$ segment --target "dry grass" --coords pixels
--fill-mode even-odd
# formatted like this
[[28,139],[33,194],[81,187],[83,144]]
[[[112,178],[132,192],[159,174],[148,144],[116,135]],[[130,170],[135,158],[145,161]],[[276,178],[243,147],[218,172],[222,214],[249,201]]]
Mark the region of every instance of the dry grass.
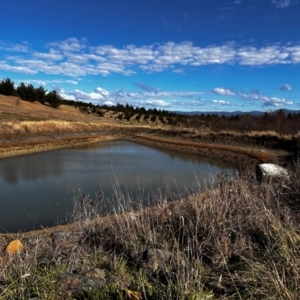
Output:
[[[111,118],[109,113],[104,117],[99,117],[92,114],[84,113],[72,106],[61,105],[60,107],[56,109],[42,104],[38,102],[30,102],[24,101],[16,97],[11,97],[0,95],[0,136],[22,135],[26,134],[38,135],[42,133],[81,132],[91,132],[101,130],[105,128],[112,128],[115,130],[127,128],[143,128],[151,127],[144,124],[120,121]],[[155,126],[155,128],[159,128],[162,126]]]
[[[215,184],[215,189],[207,190],[200,186],[193,188],[187,198],[168,203],[162,194],[157,194],[156,205],[150,208],[144,208],[144,199],[140,199],[134,210],[129,199],[119,191],[115,191],[115,204],[110,216],[103,217],[103,208],[100,204],[92,207],[87,200],[75,199],[74,211],[71,217],[73,225],[59,230],[70,231],[71,236],[78,236],[77,240],[58,244],[53,243],[46,230],[33,234],[18,234],[17,237],[24,243],[26,251],[16,256],[0,257],[0,299],[117,299],[128,299],[129,295],[145,299],[278,299],[295,300],[300,298],[299,282],[300,278],[300,237],[299,232],[300,186],[299,182],[300,168],[298,163],[292,171],[289,181],[284,183],[272,182],[259,183],[251,177],[240,177],[233,181],[220,178]],[[123,123],[98,119],[92,122],[94,117],[85,115],[70,107],[57,110],[39,104],[22,102],[17,106],[12,97],[10,103],[3,103],[1,115],[0,136],[21,135],[37,135],[52,133],[100,131],[111,125],[116,129],[125,127]],[[73,295],[71,285],[62,289],[58,284],[57,276],[62,273],[77,272],[87,267],[97,267],[105,272],[108,280],[104,288],[87,291],[80,295]],[[224,145],[208,144],[172,139],[144,136],[148,141],[233,152],[253,157],[263,162],[272,160],[272,154],[254,149]],[[170,259],[152,264],[144,257],[148,249],[160,249],[170,252]],[[11,121],[8,117],[16,118],[20,121]],[[255,136],[266,133],[248,133]],[[6,236],[5,241],[11,240],[12,236]],[[37,105],[38,110],[33,110],[33,106]]]
[[[0,121],[10,121],[14,120],[25,121],[39,121],[52,119],[84,122],[89,121],[97,121],[99,118],[84,114],[79,111],[74,107],[62,105],[57,109],[44,105],[38,102],[31,103],[31,102],[24,101],[16,97],[11,97],[0,95]],[[19,100],[19,105],[16,104]]]
[[239,136],[244,135],[242,136],[257,137],[275,137],[277,138],[289,140],[289,139],[296,138],[300,136],[300,132],[294,135],[288,134],[279,134],[278,132],[274,131],[252,131],[248,132],[230,131],[220,131],[217,133],[222,134],[226,134],[234,136]]
[[[231,182],[222,177],[216,182],[214,189],[206,190],[199,186],[194,188],[187,199],[181,199],[167,204],[161,195],[157,194],[157,206],[145,209],[140,198],[140,209],[132,212],[129,199],[116,190],[116,202],[111,216],[100,217],[102,206],[91,207],[86,201],[76,201],[71,232],[80,236],[69,248],[65,244],[55,245],[38,235],[26,239],[26,235],[18,237],[26,244],[27,252],[15,258],[7,265],[0,270],[0,299],[114,299],[125,299],[119,292],[123,290],[136,291],[135,295],[142,295],[142,299],[276,299],[296,300],[300,298],[299,282],[300,278],[300,242],[299,229],[300,187],[299,183],[300,165],[296,165],[289,180],[283,184],[274,181],[261,184],[248,177],[241,177]],[[80,270],[85,266],[97,267],[105,271],[108,281],[104,288],[86,292],[80,296],[72,296],[72,286],[58,292],[56,281],[58,273]],[[143,254],[149,249],[161,249],[170,252],[170,259],[162,263],[149,264]]]
[[[81,122],[62,121],[56,120],[49,120],[45,121],[25,121],[15,122],[5,121],[1,122],[0,127],[0,135],[20,135],[29,134],[36,135],[48,133],[63,133],[67,132],[71,133],[78,132],[90,132],[97,131],[105,129],[109,125],[104,122],[103,123]],[[117,129],[117,125],[113,127]]]
[[241,154],[257,159],[258,161],[266,163],[267,162],[272,162],[274,159],[274,157],[270,151],[267,152],[262,150],[254,149],[236,146],[225,145],[200,143],[170,139],[156,137],[150,136],[140,136],[140,138],[156,142],[164,143],[166,144],[181,145],[185,147],[187,146],[196,148],[207,149],[211,149],[223,151],[229,151],[234,153]]

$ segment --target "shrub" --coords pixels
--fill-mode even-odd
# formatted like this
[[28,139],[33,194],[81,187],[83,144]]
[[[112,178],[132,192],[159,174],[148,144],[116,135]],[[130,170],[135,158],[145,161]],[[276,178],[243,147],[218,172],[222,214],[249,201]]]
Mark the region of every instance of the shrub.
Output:
[[32,84],[27,85],[27,87],[22,81],[19,86],[17,88],[17,93],[20,98],[27,101],[32,101],[30,102],[37,100],[39,96],[37,91]]
[[155,122],[156,120],[156,116],[154,115],[152,115],[150,119],[152,121],[150,122]]
[[15,91],[14,82],[8,78],[7,78],[0,81],[0,94],[7,95],[5,96],[10,96],[14,95]]
[[49,104],[50,105],[54,108],[58,108],[60,105],[63,99],[62,98],[54,89],[53,91],[52,91],[47,94],[46,95],[45,99]]
[[47,92],[43,86],[40,86],[40,87],[36,89],[36,91],[38,99],[41,103],[44,103],[45,101],[46,94]]

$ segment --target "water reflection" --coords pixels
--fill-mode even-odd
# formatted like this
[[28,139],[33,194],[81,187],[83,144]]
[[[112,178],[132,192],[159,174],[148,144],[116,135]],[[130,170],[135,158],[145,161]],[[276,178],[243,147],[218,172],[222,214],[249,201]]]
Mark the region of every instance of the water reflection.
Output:
[[65,215],[72,205],[72,199],[79,194],[86,194],[97,201],[96,195],[102,193],[106,194],[106,212],[113,209],[116,192],[122,191],[133,201],[138,198],[149,202],[158,190],[169,195],[173,193],[181,192],[195,183],[205,184],[210,176],[214,176],[223,170],[232,170],[228,165],[205,158],[184,154],[178,154],[154,149],[126,141],[114,141],[78,148],[66,149],[9,158],[0,160],[0,191],[1,195],[0,210],[0,231],[28,230],[51,225],[60,220],[65,220]]
[[39,153],[28,155],[25,158],[22,156],[13,157],[0,160],[0,176],[5,183],[12,184],[16,183],[20,180],[35,180],[41,178],[45,178],[49,176],[59,176],[62,172],[63,166],[62,153],[58,152],[48,152],[46,153]]

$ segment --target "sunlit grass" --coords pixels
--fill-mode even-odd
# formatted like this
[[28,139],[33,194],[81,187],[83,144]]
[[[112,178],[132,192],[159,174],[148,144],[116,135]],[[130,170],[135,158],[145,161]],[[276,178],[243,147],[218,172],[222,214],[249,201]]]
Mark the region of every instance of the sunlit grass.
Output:
[[104,124],[83,122],[79,122],[48,120],[50,121],[22,121],[18,122],[6,121],[1,122],[0,127],[0,135],[4,135],[33,134],[49,133],[76,132],[85,132],[83,131],[89,132],[93,131],[102,130],[108,125]]
[[[63,289],[57,285],[57,274],[79,270],[87,266],[100,268],[105,271],[108,280],[105,287],[85,293],[85,299],[126,299],[124,295],[141,295],[142,299],[299,299],[300,295],[299,285],[300,275],[300,242],[299,229],[300,187],[299,182],[300,166],[296,165],[291,172],[290,179],[282,184],[277,181],[269,181],[261,184],[251,177],[244,176],[231,180],[221,177],[215,183],[213,189],[205,189],[199,185],[194,186],[186,198],[180,198],[173,202],[166,202],[162,194],[158,193],[156,205],[151,207],[144,207],[144,199],[140,198],[133,211],[131,203],[119,190],[115,191],[115,203],[108,216],[103,216],[103,208],[99,205],[92,205],[87,198],[74,198],[75,204],[72,216],[74,223],[64,229],[78,239],[70,245],[54,244],[45,232],[33,235],[20,234],[19,237],[25,244],[27,252],[10,259],[0,270],[0,299],[84,299],[73,296],[71,287]],[[149,249],[161,249],[170,253],[170,260],[163,262],[151,264],[144,257],[144,253]]]

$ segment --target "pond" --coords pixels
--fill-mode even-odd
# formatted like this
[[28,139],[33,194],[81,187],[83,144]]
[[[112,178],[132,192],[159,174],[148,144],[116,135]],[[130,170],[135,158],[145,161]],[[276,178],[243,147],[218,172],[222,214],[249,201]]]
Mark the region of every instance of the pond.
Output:
[[221,172],[225,171],[234,174],[235,170],[226,163],[192,155],[180,154],[151,148],[123,140],[100,143],[78,148],[56,150],[2,159],[0,161],[0,232],[9,232],[26,231],[54,225],[66,221],[76,199],[90,199],[94,206],[101,198],[102,212],[109,213],[118,207],[117,201],[124,196],[128,201],[132,201],[133,205],[149,205],[154,202],[156,197],[165,197],[167,200],[182,196],[189,190],[196,186],[209,186],[211,179]]

